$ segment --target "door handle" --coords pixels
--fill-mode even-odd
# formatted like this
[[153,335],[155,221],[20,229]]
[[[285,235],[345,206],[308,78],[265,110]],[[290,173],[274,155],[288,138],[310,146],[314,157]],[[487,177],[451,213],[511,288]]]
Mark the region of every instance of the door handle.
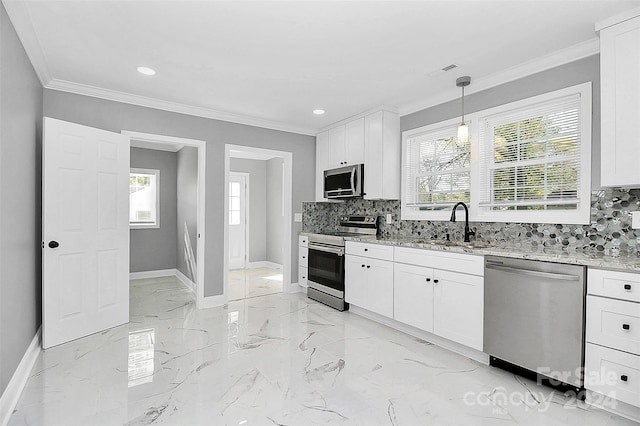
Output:
[[48,246],[53,249],[54,248],[55,248],[59,247],[59,243],[57,241],[53,240],[48,243]]

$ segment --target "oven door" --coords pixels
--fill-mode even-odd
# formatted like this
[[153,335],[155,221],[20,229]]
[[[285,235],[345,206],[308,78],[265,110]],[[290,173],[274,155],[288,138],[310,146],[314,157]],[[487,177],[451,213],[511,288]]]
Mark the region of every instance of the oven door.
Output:
[[345,259],[343,247],[332,247],[310,242],[308,256],[308,285],[312,288],[342,299],[344,296],[344,273]]

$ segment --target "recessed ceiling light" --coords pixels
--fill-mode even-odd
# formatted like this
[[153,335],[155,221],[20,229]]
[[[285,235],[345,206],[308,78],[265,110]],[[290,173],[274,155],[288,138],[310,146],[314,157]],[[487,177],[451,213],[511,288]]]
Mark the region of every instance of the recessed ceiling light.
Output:
[[156,74],[156,72],[154,69],[147,67],[141,66],[137,68],[137,70],[138,72],[145,75],[152,76]]
[[317,115],[321,115],[325,114],[325,110],[321,109],[314,109],[313,112],[313,114]]

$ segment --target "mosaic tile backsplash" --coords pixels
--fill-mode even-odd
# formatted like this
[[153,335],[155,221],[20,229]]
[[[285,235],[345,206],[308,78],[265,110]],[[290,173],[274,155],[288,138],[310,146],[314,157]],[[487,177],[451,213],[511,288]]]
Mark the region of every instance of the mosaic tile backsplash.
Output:
[[[512,247],[537,246],[546,249],[589,252],[601,254],[640,256],[640,231],[631,228],[631,211],[640,211],[640,189],[615,189],[592,192],[591,223],[587,225],[471,222],[470,227],[476,232],[475,239]],[[345,215],[379,215],[380,235],[384,238],[405,238],[444,239],[448,233],[452,240],[463,240],[464,220],[459,220],[454,223],[447,221],[418,221],[412,220],[400,221],[400,202],[396,200],[349,200],[341,203],[323,203],[307,202],[303,203],[303,232],[321,233],[335,231],[338,227],[338,217]],[[390,212],[395,222],[387,225],[385,218]],[[462,209],[458,214],[458,219],[463,217]]]

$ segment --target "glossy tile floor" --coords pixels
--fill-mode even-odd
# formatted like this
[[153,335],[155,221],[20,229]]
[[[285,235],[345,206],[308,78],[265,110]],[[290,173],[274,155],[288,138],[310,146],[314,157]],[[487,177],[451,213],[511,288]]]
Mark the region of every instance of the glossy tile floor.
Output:
[[279,293],[283,291],[283,278],[281,269],[263,268],[256,268],[254,269],[248,269],[230,270],[228,276],[228,282],[229,300],[236,300],[270,294]]
[[229,303],[226,307],[196,311],[191,293],[171,278],[131,282],[131,323],[48,350],[40,356],[10,423],[14,425],[134,425],[157,424],[188,425],[304,425],[327,424],[343,425],[512,424],[594,424],[633,424],[623,419],[589,407],[559,393],[503,371],[488,367],[350,313],[341,313],[307,299],[303,294],[276,294]]

